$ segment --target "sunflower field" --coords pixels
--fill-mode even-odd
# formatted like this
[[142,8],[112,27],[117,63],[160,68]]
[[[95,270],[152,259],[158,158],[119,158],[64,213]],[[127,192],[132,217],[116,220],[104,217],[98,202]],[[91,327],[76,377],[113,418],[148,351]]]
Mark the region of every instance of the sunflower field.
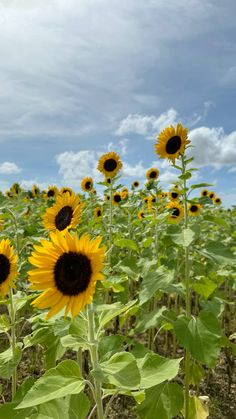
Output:
[[213,186],[206,183],[194,184],[191,179],[195,170],[187,128],[177,124],[166,128],[156,137],[155,152],[161,159],[167,159],[176,172],[176,180],[165,192],[161,187],[158,168],[152,167],[148,170],[142,187],[137,179],[129,186],[122,184],[122,161],[116,152],[110,152],[100,157],[97,168],[104,177],[103,182],[95,183],[88,173],[84,173],[79,193],[66,186],[59,190],[55,185],[42,192],[35,184],[31,191],[25,191],[16,182],[0,199],[0,392],[1,398],[0,419],[90,419],[94,418],[189,419],[233,419],[236,411],[236,385],[235,381],[236,327],[235,305],[236,285],[236,237],[235,222],[236,208],[224,209],[220,197],[215,195]]

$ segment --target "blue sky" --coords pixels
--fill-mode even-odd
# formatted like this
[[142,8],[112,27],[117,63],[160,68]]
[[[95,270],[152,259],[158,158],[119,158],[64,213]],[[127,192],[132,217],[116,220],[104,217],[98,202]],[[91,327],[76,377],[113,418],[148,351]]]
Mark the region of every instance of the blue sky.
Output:
[[236,131],[235,118],[236,96],[236,28],[235,24],[236,4],[235,0],[111,0],[57,0],[39,1],[26,0],[8,1],[0,0],[0,187],[3,191],[15,181],[20,181],[25,188],[36,182],[43,188],[50,184],[67,185],[79,191],[81,178],[88,175],[99,179],[96,167],[98,156],[110,149],[119,152],[124,163],[123,178],[127,185],[135,179],[144,180],[146,169],[154,164],[160,169],[160,179],[165,189],[173,179],[173,174],[169,164],[164,160],[159,160],[154,152],[155,136],[166,126],[180,121],[189,128],[196,165],[200,170],[193,181],[215,183],[214,189],[226,205],[236,204]]

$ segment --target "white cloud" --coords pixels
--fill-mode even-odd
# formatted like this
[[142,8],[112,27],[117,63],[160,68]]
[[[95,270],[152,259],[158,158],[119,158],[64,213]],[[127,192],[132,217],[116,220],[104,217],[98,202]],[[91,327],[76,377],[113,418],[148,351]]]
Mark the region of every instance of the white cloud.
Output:
[[34,184],[38,186],[40,190],[45,190],[49,186],[48,183],[44,182],[39,182],[38,179],[30,179],[28,180],[24,180],[20,181],[20,186],[25,190],[30,190]]
[[190,149],[190,154],[194,155],[195,159],[195,163],[200,166],[212,166],[218,168],[224,165],[236,164],[236,130],[227,135],[222,127],[218,128],[209,128],[204,126],[195,129],[189,132],[189,136],[191,144],[195,147]]
[[17,174],[21,172],[23,170],[17,166],[14,162],[4,162],[0,164],[0,174],[9,175]]
[[170,108],[170,109],[163,113],[157,117],[152,115],[130,114],[120,122],[119,126],[115,133],[116,135],[121,136],[125,135],[130,133],[137,134],[148,137],[157,135],[158,132],[167,126],[171,124],[175,124],[177,119],[178,113],[174,108]]
[[67,151],[56,156],[56,160],[59,166],[59,173],[62,177],[66,185],[71,186],[75,186],[80,187],[80,183],[83,177],[88,176],[92,176],[96,180],[100,179],[99,173],[97,170],[98,157],[98,153],[92,150],[84,150],[79,152]]

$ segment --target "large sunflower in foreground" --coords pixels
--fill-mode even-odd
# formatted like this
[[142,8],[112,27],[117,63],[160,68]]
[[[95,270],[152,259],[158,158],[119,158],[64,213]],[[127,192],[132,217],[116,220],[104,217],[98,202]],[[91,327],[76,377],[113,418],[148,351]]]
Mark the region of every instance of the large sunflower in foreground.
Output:
[[65,307],[65,315],[71,312],[72,317],[78,314],[85,306],[91,302],[95,291],[96,282],[104,277],[101,271],[103,266],[106,247],[99,247],[102,239],[101,237],[91,240],[88,235],[84,235],[79,238],[77,235],[72,235],[67,231],[65,235],[59,232],[53,233],[50,234],[51,241],[41,240],[41,246],[37,245],[34,246],[35,250],[29,260],[32,265],[36,268],[28,272],[29,276],[29,280],[32,284],[30,289],[45,291],[31,303],[41,309],[50,308],[46,318],[47,319],[58,313],[61,309]]
[[80,221],[82,206],[79,197],[74,194],[70,195],[68,192],[58,196],[56,201],[53,206],[47,209],[43,217],[43,224],[46,229],[53,231],[57,230],[62,231],[66,230],[70,228],[75,228]]
[[98,170],[103,173],[106,177],[113,177],[119,172],[122,167],[122,163],[119,156],[114,152],[110,152],[101,156],[98,163]]
[[190,143],[187,136],[188,132],[188,129],[183,127],[179,122],[176,127],[170,126],[166,128],[161,132],[157,138],[157,142],[155,145],[155,150],[159,157],[163,158],[167,158],[173,161],[178,158],[180,154],[183,154],[185,149],[186,145]]
[[8,239],[3,239],[0,243],[0,295],[5,296],[13,285],[14,280],[16,277],[18,272],[17,271],[17,257]]
[[172,223],[177,223],[183,218],[184,214],[184,208],[179,203],[175,201],[176,202],[170,202],[167,206],[167,207],[170,211],[170,213],[168,217],[168,221]]
[[86,177],[82,179],[81,184],[81,189],[85,192],[91,192],[93,189],[93,181],[91,177]]

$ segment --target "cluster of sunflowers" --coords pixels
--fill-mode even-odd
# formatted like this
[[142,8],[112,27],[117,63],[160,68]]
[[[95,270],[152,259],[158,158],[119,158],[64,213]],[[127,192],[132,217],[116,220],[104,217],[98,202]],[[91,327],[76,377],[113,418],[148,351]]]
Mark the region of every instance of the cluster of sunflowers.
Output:
[[[32,304],[42,309],[52,307],[47,316],[48,318],[66,307],[65,314],[69,312],[74,316],[87,304],[91,302],[95,289],[96,281],[104,278],[101,273],[106,250],[104,246],[100,247],[102,237],[91,240],[88,235],[84,235],[79,239],[77,235],[68,232],[77,228],[80,223],[84,207],[88,204],[89,200],[83,201],[81,195],[75,194],[71,188],[65,187],[60,190],[55,186],[51,186],[42,193],[35,184],[27,197],[32,200],[42,195],[50,203],[42,218],[43,227],[50,232],[50,240],[42,239],[40,245],[35,245],[29,261],[36,268],[28,272],[32,289],[44,291]],[[183,202],[184,198],[184,193],[180,185],[175,184],[169,192],[163,192],[158,185],[159,169],[151,167],[146,174],[147,182],[145,191],[138,191],[140,184],[138,180],[133,181],[130,192],[126,186],[118,192],[115,188],[115,180],[122,167],[122,163],[119,156],[113,151],[100,156],[97,169],[105,176],[103,184],[108,189],[104,196],[104,201],[110,201],[110,215],[112,211],[112,205],[118,206],[127,202],[129,196],[137,197],[137,217],[141,220],[148,216],[166,213],[167,221],[177,223],[184,217],[185,211]],[[176,128],[172,126],[163,130],[158,137],[154,148],[160,158],[168,158],[174,166],[175,160],[181,157],[190,142],[187,136],[187,130],[179,123]],[[0,294],[6,295],[12,286],[17,273],[17,257],[8,239],[3,239],[0,244]],[[96,193],[92,177],[84,177],[81,183],[81,189],[92,198]],[[190,202],[188,204],[188,214],[192,217],[199,215],[203,205],[196,201]],[[204,189],[200,196],[209,199],[217,205],[221,204],[221,200],[215,194]],[[6,194],[10,199],[24,192],[19,184],[15,183]],[[94,218],[101,219],[105,209],[102,205],[93,207]],[[155,192],[147,195],[150,190]]]

